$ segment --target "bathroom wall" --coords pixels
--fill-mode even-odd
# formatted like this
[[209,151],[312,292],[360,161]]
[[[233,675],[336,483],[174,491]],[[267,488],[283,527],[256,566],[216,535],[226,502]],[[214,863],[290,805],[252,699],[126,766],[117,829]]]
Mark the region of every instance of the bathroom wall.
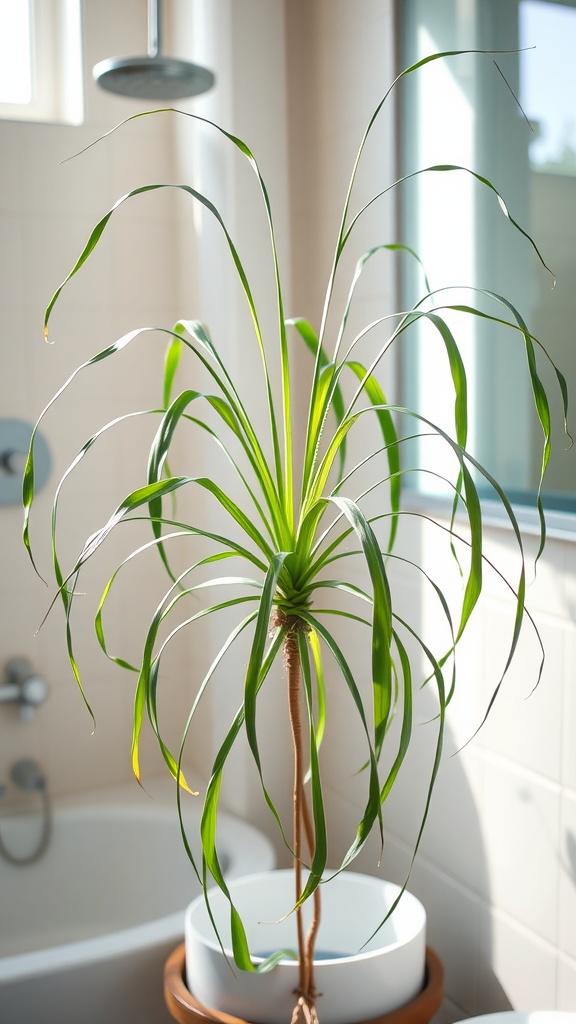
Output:
[[[265,331],[274,330],[275,307],[268,238],[255,176],[213,130],[195,131],[188,118],[166,114],[127,125],[72,161],[61,164],[132,114],[153,106],[102,93],[91,81],[91,66],[107,56],[147,52],[147,0],[118,4],[86,0],[82,6],[86,111],[83,127],[0,122],[2,246],[0,309],[4,331],[1,415],[32,421],[77,365],[137,326],[171,326],[180,316],[205,319],[228,361],[244,366],[246,383],[260,407],[261,376],[255,346],[243,342],[252,332],[244,300],[230,288],[230,269],[220,236],[209,219],[177,189],[140,196],[118,209],[87,266],[66,288],[51,320],[48,346],[42,337],[43,309],[76,260],[98,219],[129,189],[156,182],[191,182],[207,190],[218,203],[234,236],[250,239],[255,223],[263,241],[260,252],[253,245],[248,265]],[[14,705],[0,704],[0,780],[8,782],[6,801],[19,799],[8,779],[13,760],[27,755],[41,761],[53,796],[132,778],[130,751],[135,675],[105,662],[91,626],[99,595],[115,565],[150,534],[121,529],[109,538],[101,561],[89,564],[74,605],[76,652],[86,695],[96,718],[96,729],[74,682],[66,650],[63,612],[57,603],[43,623],[56,589],[35,575],[21,544],[22,512],[18,506],[2,507],[0,661],[26,655],[50,686],[50,696],[29,722],[22,722]],[[223,0],[217,4],[177,0],[165,5],[165,52],[210,64],[217,73],[217,87],[209,97],[177,104],[179,108],[212,117],[235,132],[248,135],[272,189],[286,296],[289,290],[286,100],[283,3],[254,0],[241,5]],[[126,350],[78,377],[42,426],[55,463],[49,487],[37,496],[31,528],[39,573],[50,579],[50,515],[52,490],[85,440],[109,420],[124,413],[156,408],[160,403],[165,339],[159,332],[136,338]],[[65,572],[73,565],[87,536],[105,521],[126,493],[143,482],[148,450],[159,420],[153,415],[124,422],[100,438],[62,490],[59,550]],[[105,622],[110,653],[136,664],[145,610],[151,615],[168,586],[154,551],[130,562],[115,582]],[[159,711],[161,727],[175,752],[192,699],[192,672],[206,669],[216,644],[205,620],[197,633],[175,637],[163,661]],[[233,715],[241,696],[228,666],[214,707],[207,700],[204,726],[194,738],[190,782],[206,769],[218,745],[224,704]],[[253,765],[242,754],[223,790],[230,806],[259,821]],[[164,769],[154,741],[145,733],[142,758],[143,780]],[[202,466],[196,438],[181,443],[182,470]],[[169,545],[175,567],[199,547],[188,541]],[[198,386],[202,374],[190,364],[180,374],[179,386]],[[219,512],[208,506],[204,525],[214,527]],[[203,499],[183,494],[180,509],[193,499],[196,512]],[[271,86],[261,90],[262,74]]]
[[[154,193],[119,210],[83,275],[71,282],[55,311],[48,346],[42,336],[43,308],[76,260],[97,220],[132,186],[173,179],[173,130],[168,118],[142,119],[70,162],[61,164],[141,106],[97,91],[90,78],[93,63],[113,54],[146,52],[146,0],[88,0],[83,5],[86,117],[82,127],[0,121],[0,183],[2,371],[0,378],[0,415],[34,421],[49,398],[78,364],[136,326],[171,324],[177,315],[173,197]],[[50,697],[29,722],[21,722],[13,705],[0,704],[0,781],[7,781],[9,765],[18,757],[35,756],[45,768],[52,794],[128,779],[134,676],[106,662],[97,650],[90,623],[95,609],[79,595],[75,615],[80,629],[79,662],[86,693],[96,718],[96,731],[74,683],[66,653],[61,609],[56,607],[37,633],[56,590],[35,575],[20,542],[22,511],[15,505],[0,507],[0,667],[13,656],[27,656],[50,686]],[[54,459],[52,486],[90,434],[119,412],[157,407],[161,396],[162,337],[152,335],[143,337],[93,374],[81,375],[57,409],[46,417],[44,432]],[[99,442],[63,489],[60,539],[63,566],[68,570],[90,532],[104,523],[122,496],[143,480],[147,449],[128,422]],[[160,583],[155,559],[143,558],[126,571],[108,620],[111,653],[133,658],[138,638],[131,602],[152,605]],[[51,498],[46,490],[39,494],[31,522],[39,573],[50,579],[49,519]],[[103,583],[116,555],[126,551],[127,533],[112,542],[99,571],[87,568],[87,583]],[[173,676],[167,667],[167,685],[175,699],[165,713],[168,733],[173,706],[177,709],[183,671]],[[142,433],[152,438],[158,418],[150,416]],[[151,750],[147,771],[159,769]],[[96,481],[91,469],[104,467]]]

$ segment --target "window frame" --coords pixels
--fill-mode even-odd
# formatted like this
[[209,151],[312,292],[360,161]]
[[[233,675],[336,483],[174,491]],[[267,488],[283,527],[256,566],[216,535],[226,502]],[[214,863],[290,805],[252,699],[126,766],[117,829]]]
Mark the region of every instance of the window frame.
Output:
[[[510,26],[494,19],[494,12],[500,20],[507,13],[496,0],[490,19],[482,0],[475,0],[464,10],[464,5],[458,5],[458,0],[452,0],[455,10],[457,6],[462,15],[462,23],[458,25],[458,36],[447,44],[443,38],[437,49],[495,48]],[[576,490],[564,489],[559,490],[549,489],[547,480],[542,494],[548,522],[551,517],[559,522],[559,536],[568,533],[567,523],[571,522],[571,528],[573,533],[576,510]],[[404,405],[419,407],[424,382],[420,372],[412,373],[409,367],[419,366],[419,352],[415,345],[409,354],[405,353],[399,369]],[[407,241],[422,255],[420,211],[422,200],[406,193],[400,198],[399,215]],[[509,473],[499,468],[494,473],[503,482],[516,509],[525,507],[528,517],[535,498],[535,490],[508,480]],[[481,244],[480,236],[484,229],[483,206],[484,196],[480,195],[469,204],[470,220],[476,240],[475,258],[480,270],[478,282],[483,280],[482,267],[480,262]],[[473,383],[470,411],[472,445],[476,443],[474,417],[477,387],[481,405],[482,388],[486,386],[484,365],[472,366],[467,364],[468,377]],[[402,66],[406,66],[423,54],[415,52],[415,36],[407,37],[405,10],[397,29]],[[413,142],[405,129],[400,138],[400,173],[404,173],[415,165],[420,166],[435,162],[429,158],[416,159],[415,152],[410,146]],[[439,486],[437,492],[418,478],[411,482],[415,504],[438,501],[449,505],[450,500]],[[417,84],[409,83],[399,103],[401,124],[415,124],[414,100]],[[495,92],[489,89],[480,94],[477,83],[471,78],[477,110],[483,106],[488,110],[497,101]],[[408,302],[413,284],[411,274],[418,271],[410,266],[403,267],[400,278],[402,302]],[[498,182],[504,196],[515,195],[515,210],[518,205],[518,190],[511,187],[505,176],[487,171],[488,177]],[[491,456],[487,458],[484,450],[491,440],[479,432],[480,450],[474,452],[482,463],[492,469]],[[506,257],[506,248],[500,245],[490,250],[490,260],[494,266]],[[576,8],[576,0],[544,0],[549,3]],[[512,452],[516,448],[514,434],[505,440]],[[560,452],[564,438],[555,437],[556,451]],[[517,413],[515,417],[518,429],[523,429],[523,421]],[[490,506],[490,497],[488,493],[482,495],[483,504]],[[494,85],[501,89],[501,84],[494,75]],[[526,409],[526,415],[534,416],[531,407]],[[454,159],[453,163],[467,163],[467,161]],[[492,426],[496,431],[497,423],[495,417]],[[488,27],[494,35],[487,37]],[[468,22],[463,16],[467,12],[469,16]],[[521,212],[519,220],[526,219]],[[513,86],[517,92],[517,84],[513,81]],[[427,11],[426,0],[422,1]],[[476,142],[482,137],[478,133]]]
[[22,121],[27,122],[81,124],[84,118],[82,57],[81,0],[28,0],[30,12],[30,44],[32,95],[28,103],[0,103],[0,120]]

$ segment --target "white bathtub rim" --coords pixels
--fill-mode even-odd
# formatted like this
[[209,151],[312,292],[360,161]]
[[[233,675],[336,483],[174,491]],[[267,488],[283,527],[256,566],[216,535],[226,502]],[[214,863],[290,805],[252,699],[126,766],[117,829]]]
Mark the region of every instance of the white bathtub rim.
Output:
[[102,960],[130,952],[135,952],[173,938],[177,941],[183,926],[184,912],[179,912],[151,922],[106,934],[90,939],[86,939],[16,955],[0,958],[0,983],[28,976],[35,976],[62,971],[98,960]]
[[[0,982],[61,971],[90,962],[114,957],[164,943],[183,941],[185,909],[190,901],[187,894],[183,893],[181,909],[159,918],[90,938],[11,955],[0,957]],[[139,818],[146,813],[146,806],[157,817],[173,821],[177,808],[153,801],[147,805],[134,800],[113,799],[109,801],[101,800],[102,790],[97,801],[87,794],[87,801],[77,798],[63,801],[62,806],[57,806],[56,811],[64,816],[98,817],[103,812],[113,817],[134,815]],[[230,857],[230,865],[226,876],[231,879],[254,872],[253,854],[244,839],[252,827],[227,811],[221,811],[221,820],[226,837],[222,848]],[[258,835],[259,853],[263,870],[274,867],[276,857],[272,843],[260,831]]]

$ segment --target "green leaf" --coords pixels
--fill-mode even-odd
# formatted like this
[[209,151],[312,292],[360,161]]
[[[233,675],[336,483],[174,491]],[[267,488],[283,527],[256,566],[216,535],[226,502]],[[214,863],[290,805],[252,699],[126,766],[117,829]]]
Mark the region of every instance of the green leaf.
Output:
[[247,738],[258,770],[261,776],[261,766],[256,727],[256,697],[261,684],[260,680],[264,659],[267,639],[270,626],[270,619],[279,576],[289,553],[281,552],[271,557],[270,566],[265,578],[257,616],[255,631],[246,672],[244,699]]
[[388,460],[390,499],[392,513],[390,531],[387,550],[391,551],[394,545],[397,531],[401,484],[398,438],[392,414],[386,408],[386,397],[378,382],[373,376],[369,375],[363,365],[355,360],[346,361],[346,366],[358,377],[372,404],[375,408],[375,414],[378,420],[384,443],[384,448]]
[[317,717],[316,726],[316,747],[318,752],[320,751],[326,723],[326,706],[325,685],[322,655],[318,634],[311,628],[308,633],[308,640],[314,663],[316,683],[316,713]]
[[164,375],[163,403],[165,410],[170,405],[175,376],[180,362],[184,346],[181,338],[174,336],[166,348]]
[[[322,389],[326,399],[328,385],[333,383],[330,395],[337,424],[341,421],[344,415],[344,402],[340,385],[334,375],[334,363],[330,362],[315,332],[309,322],[301,318],[296,318],[286,321],[287,325],[294,326],[311,353],[318,361],[320,373],[316,382],[316,388],[311,397],[309,423],[306,434],[307,444],[305,458],[305,466],[311,468],[328,405],[322,402]],[[346,453],[345,438],[339,450],[340,468],[340,475],[343,471]],[[332,375],[328,378],[328,371],[332,367]],[[307,476],[307,472],[305,467],[304,482]]]
[[79,374],[87,368],[121,351],[133,340],[143,334],[149,332],[153,328],[140,328],[129,332],[116,341],[113,345],[109,346],[77,367],[55,394],[42,411],[32,431],[23,477],[23,501],[24,511],[23,542],[34,568],[38,572],[32,553],[32,548],[30,538],[30,517],[35,494],[34,459],[34,452],[35,440],[41,424],[50,409]]
[[377,539],[371,526],[358,505],[348,499],[340,497],[332,497],[331,501],[344,513],[359,539],[363,550],[373,589],[372,659],[372,684],[373,688],[375,748],[376,758],[380,756],[392,705],[392,692],[393,660],[391,655],[392,633],[392,610],[391,595],[385,567]]

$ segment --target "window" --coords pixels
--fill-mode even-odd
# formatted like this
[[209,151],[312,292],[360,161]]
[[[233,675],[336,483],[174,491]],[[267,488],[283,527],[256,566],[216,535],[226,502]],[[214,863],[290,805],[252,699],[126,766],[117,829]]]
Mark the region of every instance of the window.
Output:
[[576,50],[576,6],[540,0],[521,0],[519,8],[519,45],[523,51],[520,55],[520,100],[533,126],[533,136],[529,144],[530,170],[543,173],[576,175],[576,76],[574,70],[574,54]]
[[22,106],[32,101],[32,66],[30,9],[29,0],[0,0],[0,16],[2,28],[0,35],[0,95],[3,103]]
[[0,118],[19,120],[50,121],[73,124],[81,124],[83,116],[80,0],[0,0]]
[[[576,39],[576,0],[436,0],[407,0],[403,7],[404,65],[435,51],[457,49],[516,50],[496,57],[510,90],[490,58],[472,55],[456,57],[424,67],[405,90],[403,123],[407,128],[403,158],[405,172],[437,162],[465,164],[491,180],[507,202],[511,214],[535,240],[558,280],[555,289],[530,247],[499,213],[495,199],[464,174],[418,176],[404,191],[404,240],[419,252],[433,287],[467,283],[508,296],[523,314],[533,334],[543,342],[567,378],[573,399],[576,376],[576,349],[573,326],[576,321],[576,149],[576,72],[573,56]],[[466,326],[465,350],[471,412],[470,449],[518,502],[532,502],[538,482],[542,445],[540,429],[526,390],[527,378],[523,351],[495,329],[479,321]],[[442,424],[453,400],[433,385],[437,354],[422,331],[404,361],[405,403],[418,406],[432,421]],[[541,374],[558,400],[553,410],[555,451],[546,480],[545,504],[549,509],[576,510],[576,451],[566,452],[560,396],[544,363]],[[415,270],[405,273],[405,303],[419,296],[422,288]],[[417,484],[424,490],[444,493],[440,481]],[[472,295],[463,291],[457,298],[470,302]]]

